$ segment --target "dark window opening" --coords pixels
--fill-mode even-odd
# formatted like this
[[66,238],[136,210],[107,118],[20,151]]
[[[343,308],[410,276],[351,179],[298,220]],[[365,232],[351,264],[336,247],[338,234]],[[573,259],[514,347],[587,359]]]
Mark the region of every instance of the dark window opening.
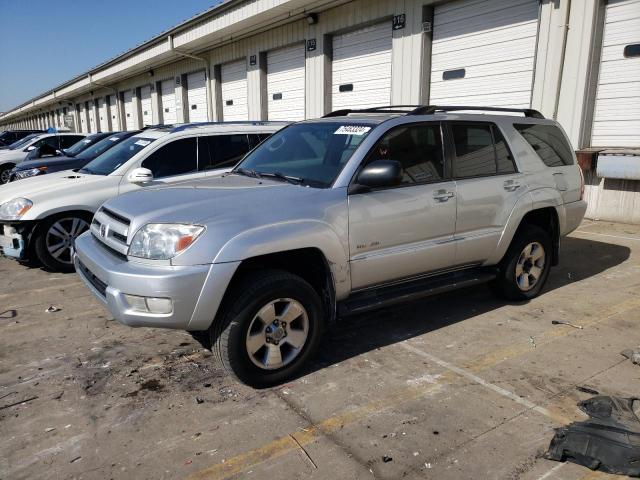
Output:
[[272,97],[273,100],[281,100],[283,97],[282,93],[274,93]]
[[466,71],[463,67],[462,69],[458,69],[445,71],[443,73],[443,80],[449,80],[460,79],[465,77]]
[[490,125],[474,125],[452,124],[452,130],[455,147],[454,177],[459,178],[465,178],[490,175],[496,174],[496,160],[491,129]]
[[353,84],[344,84],[339,86],[339,92],[351,92],[355,89],[354,88]]
[[197,105],[193,104],[195,105],[191,105],[191,110],[195,110],[197,109]]
[[640,43],[636,44],[631,44],[624,47],[624,49],[623,54],[625,58],[635,58],[640,57]]
[[228,100],[225,102],[226,106],[232,106],[234,102],[232,101],[234,100]]
[[176,140],[160,148],[143,161],[141,166],[152,171],[154,178],[160,178],[174,176],[194,172],[198,170],[197,159],[197,139],[195,137]]

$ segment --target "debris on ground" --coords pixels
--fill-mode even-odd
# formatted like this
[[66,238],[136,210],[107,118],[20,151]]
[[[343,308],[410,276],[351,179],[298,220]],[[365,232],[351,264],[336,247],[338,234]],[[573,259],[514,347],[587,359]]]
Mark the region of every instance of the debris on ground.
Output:
[[581,392],[593,395],[598,395],[601,393],[600,392],[591,388],[583,386],[576,386],[576,389]]
[[633,349],[628,349],[621,352],[621,356],[622,355],[629,359],[633,364],[640,365],[640,346]]
[[596,396],[578,403],[578,407],[589,416],[589,420],[578,422],[556,429],[545,457],[551,460],[563,462],[568,461],[607,473],[640,477],[640,420],[634,411],[634,403],[639,402],[639,398],[625,398],[610,396]]
[[45,433],[48,433],[53,431],[57,429],[53,427],[49,427],[45,429]]
[[584,327],[580,325],[576,325],[569,322],[553,320],[551,323],[554,325],[564,325],[572,327],[576,329],[584,329]]
[[54,305],[50,305],[45,311],[45,313],[52,313],[57,312],[62,310],[63,309]]
[[533,346],[535,349],[537,345],[536,346],[535,338],[534,336],[530,336],[529,339],[529,341]]
[[389,456],[385,455],[382,458],[382,459],[384,463],[388,463],[393,461],[393,458]]
[[71,463],[75,463],[75,462],[80,460],[83,457],[79,456],[74,458],[69,462]]
[[19,401],[6,405],[2,406],[0,406],[0,410],[4,410],[4,409],[23,404],[38,399],[38,396],[34,396],[29,398]]

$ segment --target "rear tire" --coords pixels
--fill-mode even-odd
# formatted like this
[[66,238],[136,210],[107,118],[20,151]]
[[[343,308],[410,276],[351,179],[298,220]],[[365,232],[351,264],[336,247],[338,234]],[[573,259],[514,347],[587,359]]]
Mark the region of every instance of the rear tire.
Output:
[[210,331],[213,356],[217,364],[241,382],[256,388],[263,388],[279,384],[293,377],[316,352],[324,330],[325,322],[323,309],[318,293],[303,279],[286,271],[269,270],[250,274],[238,282],[225,301]]
[[88,230],[91,220],[90,214],[74,213],[64,213],[47,218],[41,223],[36,231],[34,241],[34,252],[39,261],[50,271],[63,272],[71,272],[75,270],[73,262],[74,246],[75,239],[81,234]]
[[552,260],[552,241],[548,233],[540,227],[533,225],[524,225],[517,233],[499,266],[498,276],[491,284],[492,289],[498,296],[510,300],[520,301],[534,298],[539,295],[548,277]]

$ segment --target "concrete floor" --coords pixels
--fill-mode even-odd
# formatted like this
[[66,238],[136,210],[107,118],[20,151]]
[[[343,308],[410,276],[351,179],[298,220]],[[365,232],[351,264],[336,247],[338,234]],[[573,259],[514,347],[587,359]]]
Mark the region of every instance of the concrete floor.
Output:
[[[585,385],[607,394],[640,396],[640,370],[619,354],[620,350],[640,344],[640,226],[587,222],[562,243],[561,265],[553,270],[543,296],[525,304],[507,304],[493,298],[486,287],[464,290],[389,310],[343,320],[329,335],[320,354],[305,376],[279,388],[257,391],[235,383],[213,367],[208,353],[186,332],[126,328],[116,323],[73,275],[51,274],[0,258],[0,480],[50,478],[142,479],[305,478],[321,479],[416,478],[453,479],[479,478],[568,480],[607,477],[575,465],[554,463],[541,458],[553,435],[553,428],[582,417],[575,403],[590,396],[575,389]],[[551,320],[563,320],[584,326],[584,330],[552,325]],[[44,313],[51,304],[62,310]]]

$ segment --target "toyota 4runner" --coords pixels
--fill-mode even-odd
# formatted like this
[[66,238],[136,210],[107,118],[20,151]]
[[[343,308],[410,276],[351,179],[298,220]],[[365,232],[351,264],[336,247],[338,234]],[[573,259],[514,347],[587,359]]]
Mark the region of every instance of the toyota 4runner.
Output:
[[[527,300],[540,294],[552,265],[557,264],[560,238],[574,230],[582,220],[587,205],[582,199],[583,179],[567,137],[557,123],[532,110],[424,106],[408,110],[398,107],[333,112],[324,118],[292,124],[266,140],[228,174],[157,189],[145,189],[106,201],[93,218],[90,231],[77,238],[75,264],[82,279],[119,322],[127,325],[184,329],[206,335],[218,364],[242,381],[258,388],[279,383],[295,374],[315,352],[324,329],[340,315],[355,313],[487,281],[496,293],[511,300]],[[481,109],[491,114],[462,113]]]

